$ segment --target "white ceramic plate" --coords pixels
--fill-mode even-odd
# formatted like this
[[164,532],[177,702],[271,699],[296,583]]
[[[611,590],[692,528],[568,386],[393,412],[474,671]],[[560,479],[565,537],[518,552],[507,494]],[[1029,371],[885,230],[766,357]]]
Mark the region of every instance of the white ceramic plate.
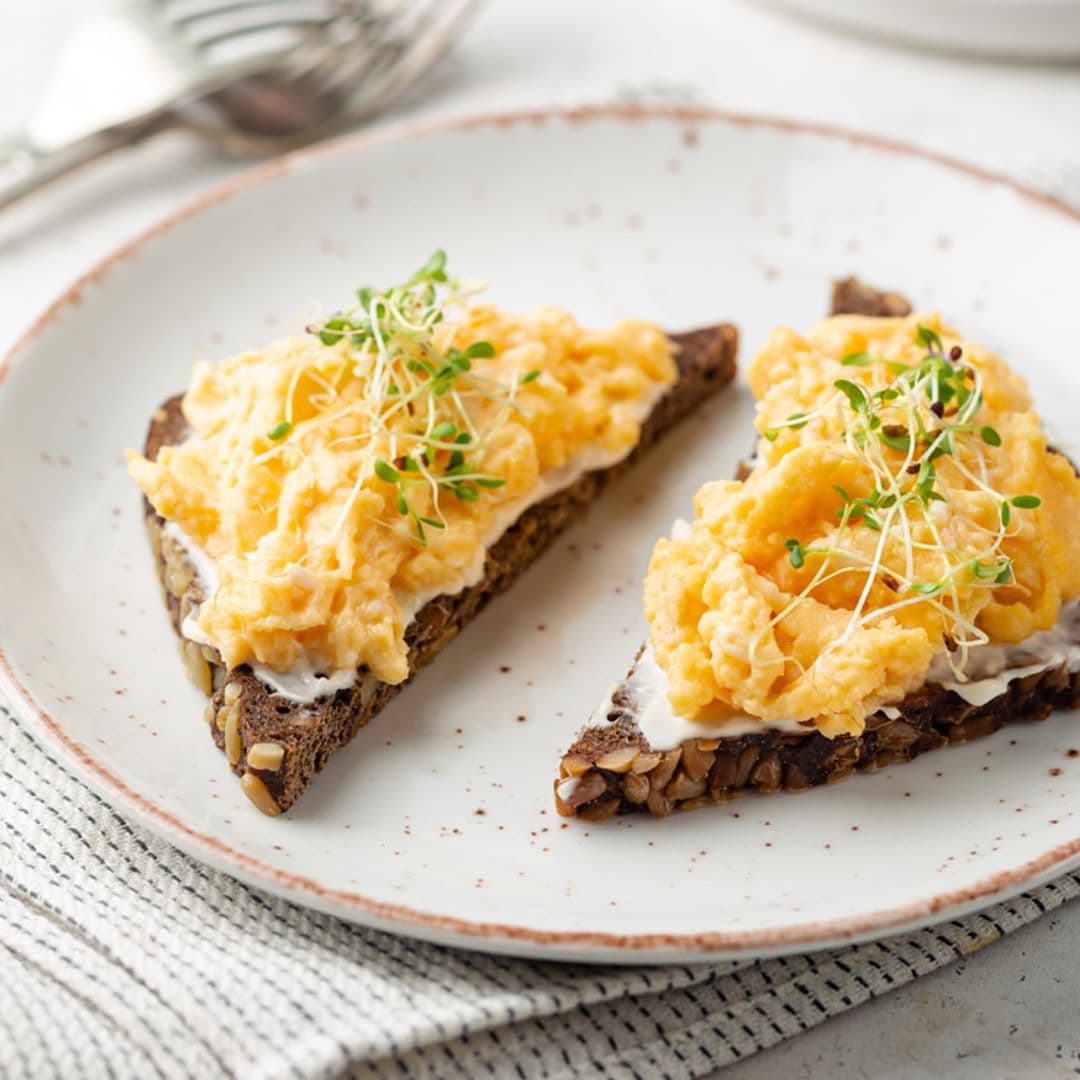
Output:
[[1029,60],[1063,61],[1080,57],[1080,0],[905,0],[901,4],[893,0],[768,0],[772,5],[835,26],[890,39],[921,48]]
[[496,300],[513,307],[558,302],[596,324],[630,313],[680,328],[731,317],[744,329],[744,359],[778,321],[803,326],[824,312],[830,277],[852,271],[909,293],[999,349],[1029,376],[1046,415],[1067,431],[1080,405],[1080,371],[1074,362],[1080,223],[1065,210],[996,179],[868,138],[710,113],[619,109],[470,121],[434,129],[371,134],[261,170],[180,214],[91,272],[40,321],[11,356],[0,393],[0,659],[21,712],[79,773],[124,813],[210,864],[291,899],[363,923],[469,947],[558,958],[633,961],[790,951],[931,922],[1019,889],[1080,862],[1080,729],[1068,715],[802,796],[757,797],[660,822],[644,818],[594,826],[561,822],[552,809],[551,783],[561,747],[629,661],[643,635],[639,585],[651,547],[705,479],[728,476],[750,440],[750,393],[738,384],[667,440],[506,596],[497,601],[327,769],[293,811],[272,821],[248,805],[202,723],[203,698],[183,677],[121,449],[139,444],[156,403],[185,385],[193,358],[223,356],[299,325],[312,298],[331,306],[359,283],[396,280],[441,245],[458,271],[490,278]]

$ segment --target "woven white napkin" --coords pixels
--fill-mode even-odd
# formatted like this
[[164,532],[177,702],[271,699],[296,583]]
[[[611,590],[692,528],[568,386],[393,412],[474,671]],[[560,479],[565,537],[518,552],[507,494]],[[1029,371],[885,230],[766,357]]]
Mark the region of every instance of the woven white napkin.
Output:
[[128,824],[41,748],[23,726],[0,704],[0,1076],[11,1079],[84,1076],[299,1078],[355,1075],[571,1077],[601,1073],[613,1077],[695,1077],[756,1052],[988,944],[1080,894],[1080,872],[966,919],[874,944],[747,964],[724,963],[696,967],[617,968],[538,963],[471,954],[361,929],[273,898],[213,871]]

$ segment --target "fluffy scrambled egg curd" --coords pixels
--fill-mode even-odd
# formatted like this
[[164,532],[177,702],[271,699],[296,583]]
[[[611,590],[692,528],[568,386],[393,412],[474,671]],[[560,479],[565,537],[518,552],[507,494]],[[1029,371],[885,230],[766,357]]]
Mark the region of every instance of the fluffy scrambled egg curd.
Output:
[[1080,594],[1080,481],[1066,457],[1047,450],[1047,440],[1023,379],[996,356],[941,325],[937,317],[883,318],[836,316],[819,323],[805,336],[778,328],[748,370],[761,438],[754,467],[745,481],[706,483],[695,498],[696,519],[685,537],[662,540],[655,549],[644,587],[653,652],[670,680],[670,702],[676,714],[690,717],[740,712],[768,721],[794,720],[831,736],[862,733],[867,716],[921,686],[933,656],[944,650],[960,682],[969,648],[991,641],[1013,643],[1054,625],[1061,605]]
[[312,333],[214,364],[198,363],[182,406],[193,435],[179,445],[163,448],[154,462],[129,450],[129,472],[159,514],[177,525],[214,563],[218,587],[200,606],[197,623],[230,667],[256,660],[282,673],[304,660],[325,671],[368,667],[379,679],[396,684],[409,674],[404,631],[420,602],[459,590],[480,577],[487,547],[534,501],[587,469],[611,463],[632,450],[649,409],[676,379],[672,347],[659,326],[628,320],[602,331],[583,330],[566,311],[545,307],[530,315],[508,315],[489,305],[465,306],[440,252],[405,285],[383,292],[361,289],[357,306],[310,329]]

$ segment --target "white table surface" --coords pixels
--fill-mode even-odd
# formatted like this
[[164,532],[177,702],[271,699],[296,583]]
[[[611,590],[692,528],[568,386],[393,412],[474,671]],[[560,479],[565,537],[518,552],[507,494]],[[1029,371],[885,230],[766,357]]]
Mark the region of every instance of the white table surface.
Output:
[[[589,0],[492,0],[454,54],[386,118],[442,116],[538,105],[623,100],[690,102],[831,122],[911,141],[997,169],[1080,205],[1080,67],[994,63],[911,52],[873,41],[840,37],[735,0]],[[1080,906],[1072,905],[980,953],[724,1072],[725,1080],[755,1080],[782,1074],[834,1077],[991,1077],[1072,1076],[1080,1073],[1079,981],[1075,958],[1080,956]],[[0,215],[0,352],[84,268],[164,213],[243,168],[182,136],[167,136]],[[16,125],[45,82],[50,55],[65,24],[101,0],[3,0],[0,10],[0,130]]]

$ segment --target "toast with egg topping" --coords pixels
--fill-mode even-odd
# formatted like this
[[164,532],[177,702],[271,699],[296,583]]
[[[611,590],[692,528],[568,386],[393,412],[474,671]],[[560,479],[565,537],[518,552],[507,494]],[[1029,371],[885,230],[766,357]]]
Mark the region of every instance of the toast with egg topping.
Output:
[[[205,715],[213,737],[255,807],[272,816],[291,807],[332,754],[344,745],[497,594],[510,586],[640,453],[733,377],[738,333],[727,323],[669,337],[650,324],[625,322],[606,332],[582,331],[566,313],[544,308],[534,316],[508,316],[487,305],[470,306],[455,319],[440,298],[446,258],[439,253],[406,285],[382,292],[360,289],[358,306],[310,328],[311,338],[198,369],[186,396],[171,398],[154,414],[143,455],[128,454],[133,475],[146,496],[146,520],[170,612],[191,678],[210,696]],[[335,418],[349,409],[362,417],[343,429]]]
[[[680,578],[691,552],[678,549],[692,528],[682,522],[658,548],[646,587],[652,639],[641,648],[628,675],[616,685],[562,758],[554,796],[561,815],[600,821],[632,810],[662,816],[729,800],[746,791],[800,791],[998,731],[1006,723],[1042,721],[1054,710],[1080,707],[1080,577],[1076,574],[1076,537],[1080,535],[1080,485],[1073,467],[1045,443],[1022,383],[997,360],[931,325],[909,320],[910,305],[896,293],[880,293],[853,279],[836,283],[832,313],[891,320],[881,324],[918,336],[917,346],[929,358],[928,371],[949,361],[958,371],[976,372],[989,409],[970,408],[959,436],[976,439],[974,480],[924,502],[941,523],[948,512],[946,499],[967,500],[976,518],[975,498],[962,490],[989,488],[987,455],[1003,445],[1019,464],[1012,470],[1038,486],[1041,496],[995,492],[990,519],[976,521],[967,538],[954,536],[941,546],[971,556],[955,580],[912,581],[919,567],[905,567],[906,549],[896,542],[884,518],[894,503],[861,490],[857,503],[853,475],[836,485],[840,523],[850,527],[855,514],[873,549],[897,556],[894,579],[889,560],[861,561],[857,594],[872,597],[886,617],[937,599],[944,610],[920,627],[915,618],[892,635],[910,658],[872,652],[875,642],[829,671],[820,659],[829,647],[813,640],[832,611],[808,619],[788,597],[813,594],[840,609],[844,593],[826,576],[843,565],[841,543],[782,541],[791,519],[775,522],[764,543],[780,547],[760,624],[774,630],[792,615],[797,625],[776,655],[765,658],[774,676],[762,679],[762,664],[746,664],[738,646],[755,638],[752,626],[743,625],[752,601],[738,577],[717,573],[720,560],[712,562],[713,585]],[[809,437],[824,440],[829,433],[814,429],[814,407],[830,388],[816,385],[812,344],[785,330],[771,360],[780,366],[780,385],[790,377],[811,390],[793,413],[755,360],[750,382],[764,405],[758,407],[762,443],[735,483],[753,483],[756,471],[776,466]],[[827,374],[868,369],[882,337],[850,321],[833,338],[843,340],[843,362]],[[964,413],[963,388],[974,389],[968,374],[954,376],[960,394],[938,394],[929,404],[930,418],[944,420]],[[735,527],[721,504],[699,494],[699,525],[721,534]],[[838,387],[864,410],[847,413],[844,434],[871,415],[872,385]],[[721,700],[709,669],[728,667],[741,682],[739,704]],[[692,606],[705,647],[670,617],[673,606]],[[916,457],[920,448],[896,424],[886,448]],[[936,491],[925,480],[948,466],[938,462],[934,473],[912,459],[901,474]],[[675,706],[697,691],[697,713],[679,716]],[[682,566],[674,573],[662,547],[675,548]],[[798,521],[798,499],[785,496],[785,510]],[[932,657],[937,615],[946,623]],[[976,588],[1002,594],[989,604]],[[870,689],[860,696],[850,692],[853,682]],[[654,643],[658,636],[666,663],[658,661]],[[928,557],[939,559],[943,552],[926,544]],[[769,498],[758,476],[756,498]],[[880,672],[867,672],[866,651]],[[900,352],[889,354],[900,376]],[[821,686],[799,687],[799,675]],[[892,663],[894,674],[873,680]],[[888,454],[874,461],[884,471]]]

